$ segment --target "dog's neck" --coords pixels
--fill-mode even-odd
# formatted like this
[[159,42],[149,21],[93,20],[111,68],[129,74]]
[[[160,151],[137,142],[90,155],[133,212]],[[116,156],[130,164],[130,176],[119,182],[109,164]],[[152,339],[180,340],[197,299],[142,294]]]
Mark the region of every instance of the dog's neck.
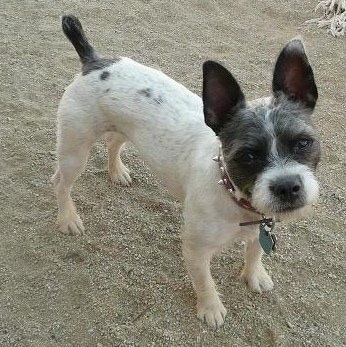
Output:
[[265,223],[273,223],[274,219],[272,218],[268,218],[262,213],[258,211],[253,206],[250,200],[244,198],[239,196],[236,191],[236,187],[232,180],[224,162],[222,151],[222,147],[220,144],[219,150],[219,154],[212,159],[218,163],[221,174],[221,178],[217,184],[222,185],[226,188],[234,202],[240,207],[246,210],[254,213],[263,217],[261,219],[247,222],[243,222],[239,223],[240,226],[244,226]]
[[250,200],[246,199],[243,197],[239,197],[239,194],[237,194],[236,187],[232,179],[231,178],[229,173],[224,162],[222,151],[222,146],[220,145],[219,149],[219,153],[217,156],[213,158],[214,161],[218,163],[221,174],[221,179],[218,183],[219,185],[223,185],[227,190],[237,205],[251,212],[253,212],[257,214],[262,215],[262,214],[255,209],[252,205]]

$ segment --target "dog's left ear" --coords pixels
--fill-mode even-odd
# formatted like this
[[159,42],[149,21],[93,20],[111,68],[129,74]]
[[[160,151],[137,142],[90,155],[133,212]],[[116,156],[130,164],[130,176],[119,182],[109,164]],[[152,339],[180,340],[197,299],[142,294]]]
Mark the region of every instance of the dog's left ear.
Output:
[[245,98],[238,83],[229,71],[221,65],[213,61],[208,61],[203,64],[203,99],[205,122],[217,135],[230,117],[235,111],[245,105]]
[[289,99],[300,103],[305,107],[312,111],[314,109],[318,96],[317,88],[315,84],[313,72],[308,60],[302,41],[295,39],[286,44],[286,45],[281,52],[277,60],[274,71],[272,87],[274,96],[278,96],[282,93]]

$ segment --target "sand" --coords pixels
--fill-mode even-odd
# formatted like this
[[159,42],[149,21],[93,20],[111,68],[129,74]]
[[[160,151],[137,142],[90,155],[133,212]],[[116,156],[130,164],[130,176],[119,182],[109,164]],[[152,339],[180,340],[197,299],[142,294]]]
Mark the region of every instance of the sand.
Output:
[[[304,21],[314,17],[315,1],[258,1],[194,0],[66,1],[2,0],[0,15],[1,114],[0,127],[0,347],[83,346],[325,346],[341,347],[346,345],[345,296],[345,136],[346,95],[345,80],[345,38],[335,38],[313,25],[302,25]],[[126,188],[113,186],[107,178],[105,145],[100,142],[94,149],[86,170],[75,186],[73,195],[86,227],[84,237],[70,237],[59,234],[56,223],[57,206],[50,182],[55,166],[55,117],[58,103],[64,89],[80,69],[76,53],[60,31],[60,12],[72,13],[80,17],[92,42],[105,55],[130,57],[140,62],[160,69],[198,94],[202,91],[201,66],[206,59],[215,59],[225,64],[238,79],[249,99],[269,95],[273,67],[277,54],[287,41],[300,34],[304,38],[321,96],[313,117],[323,144],[323,156],[318,173],[321,184],[321,197],[311,216],[304,221],[281,224],[277,232],[280,242],[278,252],[264,260],[276,286],[272,292],[262,295],[251,293],[239,279],[242,262],[242,250],[239,245],[224,251],[213,260],[212,271],[228,313],[225,325],[215,332],[196,319],[194,293],[182,261],[180,236],[181,210],[179,205],[156,180],[131,146],[126,148],[123,159],[132,172],[133,186]]]

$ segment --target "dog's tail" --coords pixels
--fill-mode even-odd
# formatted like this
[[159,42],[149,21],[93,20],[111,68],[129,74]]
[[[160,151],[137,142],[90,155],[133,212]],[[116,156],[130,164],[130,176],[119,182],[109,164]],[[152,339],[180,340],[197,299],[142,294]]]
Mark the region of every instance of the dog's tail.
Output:
[[72,43],[78,54],[83,65],[84,64],[99,60],[101,56],[95,50],[89,42],[82,27],[81,23],[78,18],[72,15],[62,15],[62,29],[64,33],[71,43]]

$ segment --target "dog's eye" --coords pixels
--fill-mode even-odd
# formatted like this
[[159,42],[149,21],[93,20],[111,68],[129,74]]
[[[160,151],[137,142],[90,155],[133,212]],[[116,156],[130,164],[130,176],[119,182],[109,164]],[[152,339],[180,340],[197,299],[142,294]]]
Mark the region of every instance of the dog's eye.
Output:
[[312,140],[304,138],[298,140],[295,145],[295,149],[296,151],[300,151],[305,150],[311,146],[312,142]]
[[237,161],[238,161],[245,164],[249,165],[253,163],[255,159],[255,155],[250,152],[247,152],[237,157]]

